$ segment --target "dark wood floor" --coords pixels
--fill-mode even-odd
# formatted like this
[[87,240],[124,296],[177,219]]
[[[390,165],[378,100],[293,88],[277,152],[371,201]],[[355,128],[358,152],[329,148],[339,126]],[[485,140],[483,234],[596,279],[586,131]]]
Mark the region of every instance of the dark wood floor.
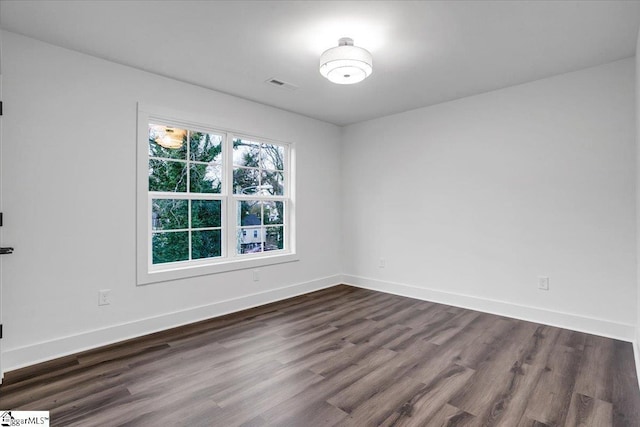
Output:
[[68,357],[8,373],[0,390],[0,409],[51,410],[52,426],[152,426],[169,425],[192,426],[378,426],[640,426],[640,398],[631,344],[587,334],[345,286],[337,287]]

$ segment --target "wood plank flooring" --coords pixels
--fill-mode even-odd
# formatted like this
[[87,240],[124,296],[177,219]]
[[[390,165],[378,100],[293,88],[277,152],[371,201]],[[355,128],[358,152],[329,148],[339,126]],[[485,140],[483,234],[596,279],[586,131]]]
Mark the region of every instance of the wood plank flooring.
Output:
[[163,425],[200,426],[523,426],[640,426],[640,398],[631,344],[601,337],[347,286],[338,286],[329,289],[78,354],[8,373],[0,390],[0,408],[19,410],[50,410],[53,426],[154,426]]

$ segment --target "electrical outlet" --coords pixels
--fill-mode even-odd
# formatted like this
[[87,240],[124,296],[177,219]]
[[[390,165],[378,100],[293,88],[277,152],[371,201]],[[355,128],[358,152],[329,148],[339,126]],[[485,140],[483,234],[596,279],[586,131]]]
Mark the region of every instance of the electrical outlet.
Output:
[[260,280],[260,271],[258,270],[253,270],[253,281],[257,281],[256,282]]
[[549,277],[544,277],[540,276],[542,277],[538,277],[538,286],[539,290],[543,290],[548,291],[549,289]]
[[386,264],[386,260],[384,258],[380,258],[379,261],[379,268],[385,268]]
[[100,306],[105,305],[109,305],[111,302],[111,296],[110,294],[111,290],[109,289],[102,289],[104,290],[99,290],[99,296],[98,305]]

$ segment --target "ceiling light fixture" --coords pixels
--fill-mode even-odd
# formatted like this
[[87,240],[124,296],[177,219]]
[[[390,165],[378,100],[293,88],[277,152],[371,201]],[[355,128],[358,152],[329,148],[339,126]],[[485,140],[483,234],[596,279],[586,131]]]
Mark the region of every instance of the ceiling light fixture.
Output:
[[354,46],[352,38],[340,38],[338,46],[327,50],[320,56],[320,73],[331,82],[338,84],[352,84],[360,82],[372,74],[372,55],[367,50]]

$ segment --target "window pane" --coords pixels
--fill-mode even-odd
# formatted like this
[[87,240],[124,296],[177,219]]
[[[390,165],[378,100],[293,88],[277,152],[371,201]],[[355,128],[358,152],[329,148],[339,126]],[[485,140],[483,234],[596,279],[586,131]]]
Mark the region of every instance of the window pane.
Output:
[[184,129],[161,125],[149,124],[149,156],[154,157],[159,157],[186,160],[186,155],[187,151],[186,147],[187,131]]
[[233,175],[234,183],[233,181],[234,194],[254,194],[260,191],[259,171],[256,169],[234,168]]
[[187,209],[188,205],[188,200],[172,199],[152,199],[152,226],[153,230],[162,230],[181,229],[188,228],[188,213]]
[[149,159],[149,191],[178,192],[186,192],[187,175],[186,170],[186,163],[176,161]]
[[260,159],[260,145],[254,142],[237,139],[233,140],[233,164],[238,166],[259,167]]
[[188,232],[183,232],[154,233],[152,239],[152,254],[153,264],[181,261],[188,260],[189,256],[188,239]]
[[222,202],[219,200],[192,200],[191,205],[191,214],[192,228],[217,227],[221,227],[221,206]]
[[265,191],[267,195],[284,195],[284,174],[281,172],[274,172],[262,171],[261,189]]
[[284,216],[284,202],[274,201],[264,201],[263,204],[263,208],[264,224],[283,224]]
[[190,159],[194,161],[198,161],[207,163],[212,162],[220,163],[222,155],[222,136],[218,135],[199,132],[190,132]]
[[264,246],[264,251],[280,250],[284,248],[284,228],[280,226],[276,227],[266,227],[266,234]]
[[284,147],[275,145],[263,144],[261,152],[262,167],[265,169],[274,170],[284,170]]
[[261,205],[260,201],[252,200],[247,201],[238,201],[238,220],[237,224],[240,226],[258,226],[262,225],[262,212]]
[[264,239],[264,228],[258,226],[254,227],[244,227],[237,232],[238,239],[237,252],[239,254],[258,253],[262,252],[262,248]]
[[220,193],[222,186],[222,178],[221,167],[213,164],[191,164],[190,169],[190,191],[193,193]]
[[222,255],[221,246],[221,234],[220,230],[208,230],[204,231],[192,231],[192,259],[200,259],[205,258],[218,257]]

